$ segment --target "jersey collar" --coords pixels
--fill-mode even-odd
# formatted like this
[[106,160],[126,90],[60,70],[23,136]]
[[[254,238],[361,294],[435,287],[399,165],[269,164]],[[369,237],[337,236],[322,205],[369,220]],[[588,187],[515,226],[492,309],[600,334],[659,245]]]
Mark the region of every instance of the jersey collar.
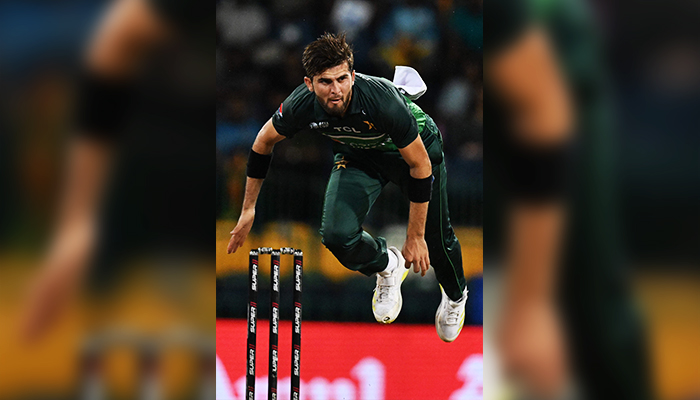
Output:
[[[344,117],[342,118],[346,118],[351,115],[361,113],[362,111],[358,97],[358,91],[356,90],[357,86],[353,86],[353,91],[348,109]],[[317,121],[326,120],[336,119],[340,119],[340,118],[332,116],[325,112],[325,111],[319,103],[317,99],[314,94],[314,116]]]

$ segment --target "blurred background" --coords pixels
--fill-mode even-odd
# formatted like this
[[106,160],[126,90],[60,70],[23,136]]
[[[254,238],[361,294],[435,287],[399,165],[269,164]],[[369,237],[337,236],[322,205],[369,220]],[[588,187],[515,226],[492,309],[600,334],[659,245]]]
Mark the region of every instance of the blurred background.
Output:
[[694,3],[682,0],[672,0],[658,7],[642,2],[623,1],[594,3],[595,17],[605,42],[605,53],[610,66],[616,120],[615,172],[619,177],[619,217],[624,247],[627,252],[630,277],[647,324],[653,385],[661,399],[693,399],[700,396],[700,239],[700,225],[691,221],[700,221],[700,139],[696,109],[700,96],[700,24],[700,11]]
[[[187,25],[175,22],[151,1],[148,6],[159,21],[168,21],[178,39],[153,53],[134,83],[133,102],[123,129],[109,145],[114,157],[109,174],[100,178],[104,200],[99,206],[99,226],[87,272],[66,296],[56,296],[57,313],[46,319],[46,329],[31,338],[22,329],[30,310],[29,301],[46,266],[59,223],[60,197],[66,190],[68,150],[78,137],[73,118],[86,49],[108,6],[117,2],[72,0],[50,1],[0,1],[0,189],[0,399],[66,399],[213,398],[214,385],[215,309],[214,257],[211,245],[215,164],[213,129],[215,11],[213,2],[204,11],[190,10]],[[56,277],[70,279],[72,265]],[[68,246],[80,248],[79,239]]]
[[[483,125],[482,78],[482,4],[481,0],[453,1],[276,0],[268,1],[217,1],[216,213],[217,221],[217,328],[220,338],[224,329],[232,329],[224,320],[246,321],[248,248],[290,246],[304,250],[304,286],[303,303],[304,329],[331,329],[327,322],[343,322],[346,329],[329,331],[327,339],[336,345],[304,341],[302,380],[329,379],[351,376],[350,369],[365,357],[377,357],[386,368],[387,398],[405,398],[409,394],[447,397],[467,383],[459,378],[460,366],[474,353],[480,356],[482,315]],[[275,145],[273,161],[257,203],[255,224],[246,244],[236,254],[226,254],[226,246],[241,209],[244,191],[247,155],[257,133],[283,101],[304,79],[301,57],[304,47],[325,32],[345,32],[354,51],[356,72],[393,79],[395,65],[415,67],[426,83],[429,90],[416,103],[434,119],[444,136],[451,221],[462,246],[465,274],[470,292],[465,323],[479,328],[465,331],[452,347],[441,344],[434,327],[434,316],[441,297],[432,269],[424,279],[411,273],[402,287],[404,303],[399,320],[374,334],[375,323],[370,307],[375,280],[345,269],[323,245],[319,233],[325,187],[333,165],[331,142],[321,135],[303,134]],[[404,241],[409,202],[392,183],[385,188],[363,225],[373,235],[385,236],[389,245],[401,247]],[[291,319],[291,261],[282,256],[281,319]],[[245,356],[241,353],[239,363],[222,360],[232,383],[230,398],[242,398]],[[269,256],[260,256],[262,282],[258,305],[264,320],[269,306]],[[399,350],[391,344],[397,329],[403,329],[406,340],[424,340],[424,345]],[[431,373],[417,380],[401,373],[412,360]],[[386,353],[362,348],[366,335],[375,335],[375,340],[388,346]],[[473,386],[481,381],[481,360],[471,360],[469,382]],[[437,351],[439,355],[456,350],[457,358],[441,365],[428,355]],[[225,345],[219,340],[216,353],[223,358],[237,342]],[[263,349],[267,335],[258,335],[258,348]],[[416,393],[400,383],[419,383]],[[281,377],[289,373],[287,363],[281,362]],[[433,393],[441,378],[450,379]],[[259,363],[259,375],[266,375],[266,369]],[[286,345],[280,344],[281,354],[287,353]],[[481,392],[465,390],[463,396]],[[325,364],[318,357],[325,353]]]
[[[597,355],[583,367],[587,375],[575,377],[581,385],[596,385],[596,374],[614,375],[623,387],[651,388],[652,398],[686,400],[700,397],[700,273],[700,181],[697,106],[700,94],[700,45],[698,41],[700,10],[694,2],[679,0],[653,4],[634,0],[602,1],[595,0],[505,1],[486,3],[485,53],[490,53],[494,30],[510,23],[510,33],[536,27],[544,31],[573,98],[577,117],[574,151],[578,175],[574,175],[568,234],[564,239],[570,253],[579,259],[567,259],[562,266],[564,309],[563,319],[574,327],[568,338],[577,352]],[[518,399],[517,385],[504,379],[499,363],[496,326],[504,293],[503,247],[500,238],[502,217],[497,188],[487,166],[485,177],[486,206],[484,263],[485,291],[484,398],[489,399]],[[485,151],[487,164],[494,159],[493,132],[499,124],[490,102],[486,107]],[[526,18],[498,19],[493,15],[502,15],[494,4],[516,6],[527,14]],[[641,323],[633,329],[634,314]],[[487,89],[487,104],[494,94]],[[601,349],[616,341],[616,348]],[[628,369],[619,362],[625,357]]]

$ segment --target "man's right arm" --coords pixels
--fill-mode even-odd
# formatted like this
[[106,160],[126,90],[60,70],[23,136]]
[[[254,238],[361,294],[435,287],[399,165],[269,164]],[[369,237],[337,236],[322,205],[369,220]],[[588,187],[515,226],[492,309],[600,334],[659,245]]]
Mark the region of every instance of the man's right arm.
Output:
[[[232,235],[227,248],[228,254],[233,253],[243,245],[252,227],[255,215],[255,207],[262,185],[264,178],[251,177],[250,169],[251,161],[249,158],[249,171],[246,180],[246,186],[242,210],[237,225],[230,233]],[[252,152],[265,156],[271,155],[274,145],[286,137],[279,134],[274,127],[271,119],[267,121],[258,134],[252,147]]]
[[142,67],[150,52],[170,37],[171,31],[145,0],[119,0],[112,3],[105,13],[88,46],[83,66],[84,71],[83,82],[79,90],[77,135],[70,140],[67,161],[67,173],[63,184],[57,219],[57,226],[52,236],[50,245],[39,272],[33,280],[27,297],[21,329],[26,340],[36,339],[47,330],[79,288],[85,275],[97,241],[98,215],[114,151],[113,137],[118,133],[124,105],[121,84],[126,86],[141,72]]
[[[565,339],[556,307],[556,288],[560,242],[565,222],[565,183],[560,181],[556,173],[566,168],[565,151],[570,141],[574,122],[572,101],[546,32],[534,27],[522,31],[507,48],[491,56],[485,73],[502,100],[508,104],[510,112],[513,151],[506,157],[517,158],[520,162],[510,161],[509,178],[512,200],[508,213],[508,233],[503,320],[500,329],[500,349],[503,367],[514,375],[518,375],[535,395],[547,397],[555,396],[566,386],[569,373]],[[532,165],[544,164],[548,154],[562,154],[562,165],[550,162],[548,170],[532,169]],[[546,185],[533,185],[544,181]]]

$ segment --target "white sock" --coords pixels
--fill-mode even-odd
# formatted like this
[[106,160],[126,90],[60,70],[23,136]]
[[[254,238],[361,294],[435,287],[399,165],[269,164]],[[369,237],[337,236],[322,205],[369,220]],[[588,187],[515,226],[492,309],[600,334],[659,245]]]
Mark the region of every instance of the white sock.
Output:
[[387,251],[388,255],[388,263],[386,268],[382,271],[382,275],[386,275],[390,274],[393,269],[398,265],[398,258],[394,252],[390,250]]

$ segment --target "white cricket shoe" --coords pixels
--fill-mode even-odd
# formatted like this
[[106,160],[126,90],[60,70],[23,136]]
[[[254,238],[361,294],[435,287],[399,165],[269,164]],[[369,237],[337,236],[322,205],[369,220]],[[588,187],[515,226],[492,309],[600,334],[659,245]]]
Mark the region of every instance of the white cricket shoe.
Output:
[[465,307],[468,291],[465,287],[462,298],[458,301],[452,301],[446,294],[441,285],[440,286],[442,295],[442,299],[435,316],[435,324],[438,335],[440,339],[446,342],[452,342],[457,338],[463,326],[465,315]]
[[392,323],[397,317],[402,307],[401,284],[408,274],[409,270],[404,267],[405,261],[401,253],[397,248],[392,246],[387,249],[396,256],[393,261],[391,255],[389,264],[384,271],[377,273],[377,283],[374,292],[372,302],[372,307],[375,318],[378,322],[386,324]]

